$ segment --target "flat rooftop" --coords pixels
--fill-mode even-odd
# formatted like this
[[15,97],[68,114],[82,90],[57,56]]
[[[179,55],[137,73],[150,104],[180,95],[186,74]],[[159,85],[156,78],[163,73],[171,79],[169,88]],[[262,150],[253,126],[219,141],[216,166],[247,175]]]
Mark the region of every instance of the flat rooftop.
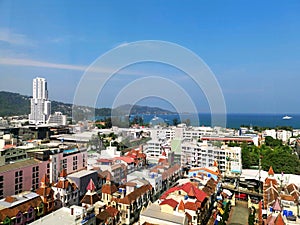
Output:
[[175,224],[185,224],[186,218],[186,216],[184,215],[177,215],[161,212],[160,206],[156,203],[154,203],[147,208],[146,208],[144,212],[142,212],[140,216],[144,218],[147,222],[147,218],[156,219],[162,222],[163,221],[164,221]]
[[95,173],[97,174],[97,171],[93,170],[83,170],[76,172],[68,175],[68,177],[78,178],[82,177]]

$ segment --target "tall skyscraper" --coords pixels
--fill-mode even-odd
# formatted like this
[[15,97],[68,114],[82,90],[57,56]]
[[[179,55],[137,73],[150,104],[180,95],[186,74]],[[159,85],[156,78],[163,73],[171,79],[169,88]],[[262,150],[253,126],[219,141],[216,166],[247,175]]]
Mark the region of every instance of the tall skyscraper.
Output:
[[29,115],[29,123],[38,125],[39,124],[43,124],[47,123],[47,121],[50,115],[51,111],[51,103],[48,99],[48,97],[47,82],[45,78],[41,78],[37,77],[38,78],[33,79],[33,93],[31,101],[31,112]]

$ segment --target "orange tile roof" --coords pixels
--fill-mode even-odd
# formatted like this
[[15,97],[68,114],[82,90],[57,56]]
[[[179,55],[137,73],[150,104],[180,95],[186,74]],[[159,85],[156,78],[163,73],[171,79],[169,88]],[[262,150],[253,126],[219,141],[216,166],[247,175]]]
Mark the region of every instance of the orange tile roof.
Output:
[[73,183],[67,179],[63,180],[59,180],[55,185],[54,183],[54,187],[63,189],[67,189],[70,185],[71,186],[71,190],[74,191],[77,189],[78,189],[78,188],[75,183]]
[[178,207],[178,212],[180,210],[181,211],[185,211],[185,207],[183,201],[181,200]]
[[268,173],[269,174],[267,175],[274,176],[274,172],[272,166],[270,166]]
[[39,187],[35,192],[39,195],[45,198],[50,197],[52,196],[53,198],[54,193],[53,189],[50,187]]
[[67,177],[67,173],[65,169],[63,168],[59,176],[60,177]]
[[123,198],[119,199],[119,203],[126,204],[127,204],[127,205],[132,203],[133,202],[138,198],[149,191],[153,190],[152,189],[152,185],[151,184],[147,184],[145,185],[144,185],[136,189],[132,192],[128,194]]
[[101,192],[102,190],[102,193],[108,194],[112,195],[114,193],[118,190],[116,186],[113,184],[104,184],[102,187]]
[[185,205],[185,209],[192,210],[193,211],[197,211],[198,206],[197,205],[195,202],[186,202]]
[[111,206],[108,206],[106,210],[111,216],[112,217],[118,216],[117,215],[119,212],[117,209]]
[[50,182],[49,178],[48,178],[47,174],[44,174],[40,182],[41,184],[41,186],[48,186]]
[[281,213],[279,213],[275,221],[274,225],[285,225],[285,223],[282,217]]

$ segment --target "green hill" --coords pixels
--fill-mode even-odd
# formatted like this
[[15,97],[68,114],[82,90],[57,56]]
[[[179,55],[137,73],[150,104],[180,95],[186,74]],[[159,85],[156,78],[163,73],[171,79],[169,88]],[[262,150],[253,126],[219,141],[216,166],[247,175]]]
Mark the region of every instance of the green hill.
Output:
[[[1,117],[5,116],[26,115],[30,114],[30,96],[21,95],[21,94],[3,91],[0,91],[0,115]],[[175,114],[173,112],[156,107],[141,106],[137,105],[132,106],[132,105],[127,104],[113,109],[120,115],[128,111],[128,109],[131,109],[131,114]],[[72,104],[55,101],[51,101],[51,107],[52,113],[58,111],[59,111],[68,116],[72,116]],[[96,108],[95,111],[96,116],[111,116],[111,108]],[[93,108],[81,106],[79,108],[83,115],[87,111],[91,111]]]

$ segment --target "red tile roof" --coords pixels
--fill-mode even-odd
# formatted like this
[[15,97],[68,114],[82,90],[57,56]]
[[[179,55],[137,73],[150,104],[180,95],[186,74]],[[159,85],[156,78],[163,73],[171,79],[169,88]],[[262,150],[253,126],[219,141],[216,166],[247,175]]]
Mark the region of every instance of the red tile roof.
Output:
[[112,162],[114,161],[110,159],[100,158],[102,159],[98,159],[97,162],[106,162],[104,163],[109,162],[107,163]]
[[117,157],[113,158],[116,160],[120,160],[126,162],[127,164],[134,163],[134,159],[132,157],[126,156],[122,156],[121,157]]
[[177,186],[173,187],[166,191],[160,198],[161,199],[165,199],[172,193],[176,191],[182,190],[187,193],[194,194],[194,196],[198,201],[203,202],[208,196],[205,192],[194,186],[194,184],[190,182],[187,183],[179,186]]
[[191,188],[192,188],[196,198],[197,198],[198,201],[203,202],[206,197],[208,197],[206,193],[193,185],[191,182],[187,182],[189,183],[184,184],[181,189],[185,191],[187,193],[189,192]]
[[166,205],[166,204],[170,206],[174,209],[175,209],[178,204],[178,202],[173,199],[167,199],[163,201],[159,204],[162,205]]
[[185,206],[185,210],[186,209],[194,211],[197,211],[198,206],[197,205],[195,202],[186,202],[184,206]]

